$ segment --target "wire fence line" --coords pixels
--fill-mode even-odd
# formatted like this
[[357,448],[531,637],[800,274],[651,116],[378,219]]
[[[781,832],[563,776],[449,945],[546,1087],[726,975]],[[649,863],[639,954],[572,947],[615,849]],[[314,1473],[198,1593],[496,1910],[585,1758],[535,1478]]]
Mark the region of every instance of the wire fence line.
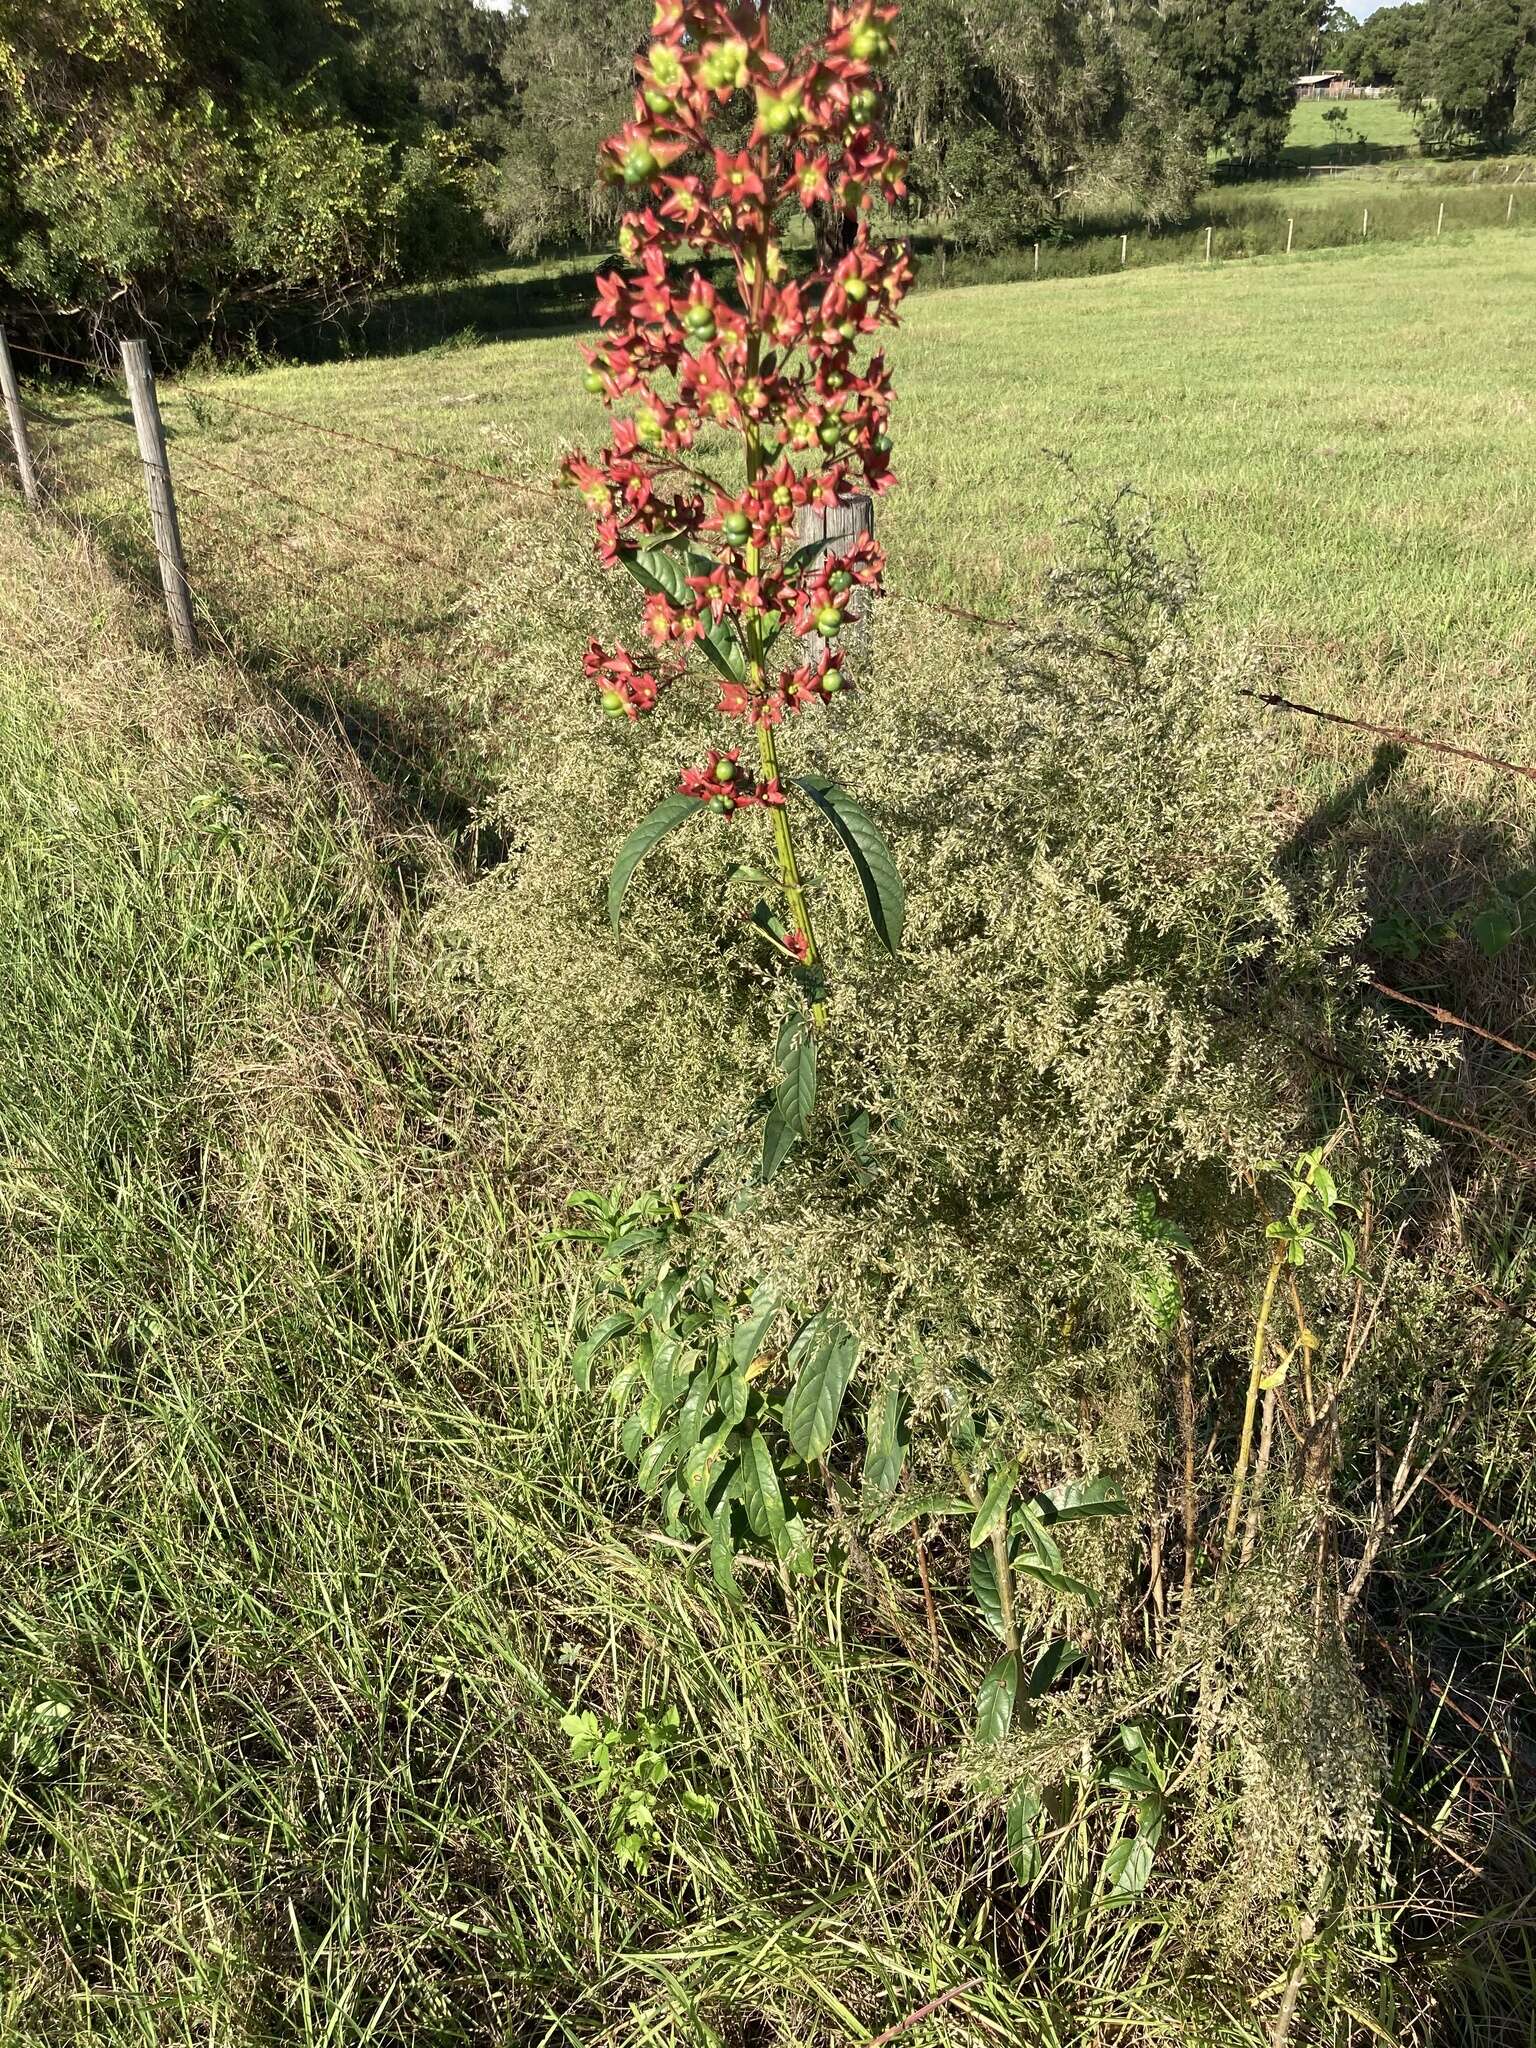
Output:
[[[305,561],[304,568],[331,576],[359,572],[377,589],[398,599],[401,559],[430,570],[457,585],[457,596],[495,597],[497,587],[442,556],[343,516],[334,507],[213,457],[199,447],[179,451],[177,483],[171,486],[171,462],[155,404],[150,425],[140,417],[63,423],[134,430],[148,482],[159,480],[228,516],[233,507],[201,479],[215,475],[251,494],[302,511],[358,544],[339,561]],[[558,495],[558,487],[461,462],[449,455],[330,425],[220,392],[190,390],[173,395],[196,408],[215,403],[322,440],[470,479],[547,504]],[[1536,767],[1454,742],[1308,704],[1273,691],[1241,690],[1239,694],[1272,711],[1311,718],[1535,783]],[[1359,1071],[1336,1054],[1298,1039],[1288,1042],[1340,1082],[1360,1084],[1381,1098],[1528,1168],[1535,1163],[1506,1140]],[[1536,1051],[1458,1014],[1372,978],[1368,985],[1385,999],[1417,1009],[1435,1021],[1521,1058],[1536,1061]],[[996,632],[1023,633],[1028,624],[1021,616],[990,614],[895,586],[883,594],[927,612]],[[169,599],[176,581],[187,583],[178,530],[170,543],[157,521],[154,539]],[[396,759],[407,760],[360,712],[341,710],[329,699],[339,730],[355,729]],[[287,580],[298,566],[292,557],[280,559],[243,531],[239,551],[263,562]],[[81,359],[16,344],[21,353],[101,372]],[[13,423],[29,417],[46,430],[62,423],[30,408],[22,415],[19,389]],[[497,660],[510,659],[513,651],[492,642],[474,642],[474,650]],[[64,503],[49,477],[48,499],[57,508]]]

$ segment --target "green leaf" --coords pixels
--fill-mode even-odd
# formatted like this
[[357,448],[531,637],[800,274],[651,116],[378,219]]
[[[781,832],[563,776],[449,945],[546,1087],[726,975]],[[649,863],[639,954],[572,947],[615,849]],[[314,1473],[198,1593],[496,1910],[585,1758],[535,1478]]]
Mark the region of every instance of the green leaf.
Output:
[[1517,926],[1502,906],[1495,904],[1486,908],[1472,919],[1470,928],[1473,936],[1485,956],[1491,959],[1498,957],[1517,937]]
[[815,1041],[812,1033],[798,1012],[792,1012],[781,1028],[775,1053],[781,1072],[774,1094],[774,1102],[765,1125],[761,1177],[765,1184],[776,1173],[796,1141],[804,1136],[815,1103],[817,1079]]
[[1063,1562],[1060,1550],[1050,1533],[1035,1503],[1031,1501],[1021,1504],[1013,1519],[1013,1526],[1027,1537],[1033,1551],[1035,1565],[1050,1571],[1059,1571]]
[[736,1366],[744,1368],[754,1362],[762,1347],[763,1340],[778,1312],[779,1305],[775,1291],[765,1282],[755,1287],[745,1319],[733,1327],[730,1340],[730,1356]]
[[1082,1653],[1066,1641],[1057,1639],[1047,1644],[1038,1659],[1024,1688],[1025,1696],[1031,1699],[1039,1698],[1067,1671],[1082,1661]]
[[972,1592],[986,1624],[999,1639],[1005,1639],[1000,1590],[998,1584],[995,1559],[990,1546],[984,1546],[970,1553],[970,1583]]
[[778,1475],[770,1447],[760,1431],[753,1430],[744,1444],[738,1475],[740,1496],[753,1534],[763,1540],[771,1539],[777,1549],[786,1534],[787,1517]]
[[1110,1896],[1105,1900],[1106,1904],[1127,1903],[1138,1897],[1145,1888],[1153,1866],[1155,1842],[1146,1835],[1138,1831],[1135,1835],[1121,1837],[1106,1854],[1103,1869]]
[[613,930],[619,930],[624,896],[631,878],[640,861],[669,833],[705,807],[698,798],[674,794],[655,807],[627,838],[620,849],[610,878],[607,901],[608,916]]
[[883,1532],[892,1532],[905,1526],[923,1515],[935,1517],[970,1516],[973,1512],[972,1504],[963,1498],[933,1490],[905,1494],[880,1518],[878,1526]]
[[969,1542],[973,1551],[985,1542],[1006,1517],[1009,1502],[1018,1479],[1017,1462],[1008,1461],[994,1476],[971,1526]]
[[806,1356],[783,1409],[783,1425],[795,1449],[809,1464],[823,1457],[831,1443],[858,1354],[857,1340],[839,1324],[822,1329]]
[[853,861],[875,933],[890,954],[899,951],[905,907],[904,888],[892,854],[873,822],[848,792],[826,777],[812,775],[795,778],[796,784],[827,818]]
[[1019,1678],[1018,1661],[1015,1653],[1007,1652],[993,1664],[982,1683],[977,1702],[976,1738],[980,1743],[991,1744],[1001,1741],[1007,1734],[1011,1725]]
[[893,1381],[888,1383],[877,1405],[870,1409],[867,1421],[867,1444],[863,1468],[864,1485],[877,1496],[888,1497],[895,1492],[904,1467],[908,1442],[905,1425],[908,1404],[906,1396],[899,1384]]
[[1006,1812],[1007,1845],[1015,1877],[1022,1884],[1030,1884],[1039,1874],[1041,1863],[1039,1828],[1043,1807],[1040,1796],[1026,1785],[1020,1785],[1009,1802]]
[[1126,1514],[1129,1510],[1116,1480],[1107,1474],[1091,1478],[1066,1482],[1036,1496],[1032,1503],[1043,1515],[1046,1521],[1053,1523]]
[[633,1330],[635,1321],[629,1313],[618,1312],[607,1317],[585,1337],[572,1356],[571,1369],[578,1386],[584,1393],[590,1391],[593,1363],[598,1352],[609,1343]]
[[676,1447],[679,1457],[685,1457],[694,1449],[708,1420],[713,1402],[708,1372],[701,1370],[696,1374],[680,1407],[676,1431]]
[[1021,1576],[1026,1576],[1061,1594],[1077,1597],[1095,1603],[1097,1596],[1089,1585],[1065,1572],[1049,1568],[1024,1558],[1016,1563],[1015,1570]]

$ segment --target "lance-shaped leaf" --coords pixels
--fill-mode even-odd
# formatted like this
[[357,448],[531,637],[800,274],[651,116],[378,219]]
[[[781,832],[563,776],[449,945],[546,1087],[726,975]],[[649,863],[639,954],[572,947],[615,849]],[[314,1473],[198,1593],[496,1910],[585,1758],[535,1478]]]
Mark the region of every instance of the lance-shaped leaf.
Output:
[[656,807],[627,838],[619,851],[609,883],[607,905],[609,920],[615,932],[619,929],[623,900],[631,877],[642,859],[663,838],[691,816],[704,810],[705,806],[696,797],[674,794]]
[[858,1354],[858,1342],[847,1329],[835,1324],[821,1328],[805,1352],[799,1372],[783,1409],[784,1427],[797,1453],[809,1463],[822,1459],[831,1443]]
[[792,1012],[779,1032],[776,1054],[781,1072],[775,1088],[773,1104],[765,1124],[761,1176],[765,1183],[776,1173],[796,1141],[804,1135],[815,1104],[817,1075],[814,1037],[799,1014]]
[[1011,1726],[1019,1676],[1018,1658],[1013,1652],[1007,1652],[994,1663],[984,1679],[978,1695],[977,1706],[976,1739],[983,1744],[997,1743],[1006,1736]]
[[871,819],[844,788],[823,776],[811,775],[795,778],[796,783],[829,821],[854,864],[874,930],[887,951],[894,954],[899,950],[905,907],[904,887],[891,852]]
[[885,1499],[895,1492],[903,1471],[909,1439],[905,1426],[908,1407],[907,1397],[898,1382],[888,1383],[879,1401],[870,1408],[867,1424],[867,1442],[862,1476],[867,1489]]
[[609,1343],[634,1329],[634,1317],[628,1313],[618,1312],[607,1317],[586,1336],[573,1355],[571,1365],[573,1375],[582,1392],[590,1392],[593,1362],[598,1352]]
[[[679,609],[696,611],[699,599],[687,580],[690,573],[707,574],[714,566],[710,557],[692,550],[681,560],[665,547],[654,547],[642,550],[620,552],[619,560],[633,578],[648,592],[663,594]],[[712,623],[699,643],[706,657],[724,678],[740,682],[746,678],[746,662],[725,620]]]
[[969,1537],[970,1547],[976,1550],[1006,1518],[1008,1505],[1018,1478],[1018,1467],[1015,1461],[1008,1461],[995,1474],[974,1519]]

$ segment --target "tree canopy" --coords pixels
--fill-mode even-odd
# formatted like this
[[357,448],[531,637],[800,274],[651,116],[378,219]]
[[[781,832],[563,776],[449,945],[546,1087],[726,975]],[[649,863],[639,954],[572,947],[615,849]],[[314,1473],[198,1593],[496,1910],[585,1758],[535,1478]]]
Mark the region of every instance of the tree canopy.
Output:
[[1420,112],[1426,140],[1432,145],[1506,148],[1536,136],[1536,0],[1426,0],[1421,31],[1402,55],[1397,78],[1404,104]]
[[1327,10],[1326,0],[1169,0],[1161,17],[1160,49],[1177,80],[1183,104],[1199,141],[1244,163],[1273,159],[1285,142],[1294,101],[1294,82],[1318,49]]

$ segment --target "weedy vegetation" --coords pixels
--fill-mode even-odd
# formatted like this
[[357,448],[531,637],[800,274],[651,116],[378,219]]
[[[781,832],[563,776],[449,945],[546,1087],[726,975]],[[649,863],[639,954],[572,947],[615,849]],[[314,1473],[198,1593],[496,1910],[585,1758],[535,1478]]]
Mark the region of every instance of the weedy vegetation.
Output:
[[[576,507],[346,451],[240,529],[217,471],[187,518],[212,653],[173,671],[135,586],[149,568],[105,402],[34,386],[47,462],[81,528],[6,512],[0,663],[0,1398],[4,1399],[0,2038],[30,2043],[827,2043],[1108,2042],[1477,2044],[1526,2040],[1532,1989],[1532,1498],[1530,804],[1515,780],[1269,723],[1243,692],[1286,672],[1340,708],[1406,714],[1519,757],[1532,721],[1504,680],[1530,652],[1522,331],[1530,245],[1489,235],[1444,258],[1397,250],[1233,273],[920,300],[894,349],[904,486],[879,513],[890,587],[849,642],[848,686],[773,729],[797,775],[858,797],[857,829],[802,794],[790,877],[768,803],[680,819],[627,873],[618,931],[606,914],[616,856],[683,762],[715,746],[722,685],[760,696],[778,671],[723,610],[708,687],[669,683],[642,724],[620,716],[644,666],[612,663],[669,576],[596,577]],[[168,391],[179,474],[205,456],[281,486],[298,432],[219,403],[242,399],[396,439],[408,386],[422,443],[531,488],[588,404],[568,339]],[[1091,485],[1036,451],[1048,421],[1116,466],[1136,417],[1179,517]],[[902,601],[914,586],[1016,615],[992,632]],[[328,514],[399,544],[386,572],[341,552]],[[1391,1001],[1392,987],[1485,1024],[1501,1046]],[[1279,378],[1317,340],[1367,361]]]

